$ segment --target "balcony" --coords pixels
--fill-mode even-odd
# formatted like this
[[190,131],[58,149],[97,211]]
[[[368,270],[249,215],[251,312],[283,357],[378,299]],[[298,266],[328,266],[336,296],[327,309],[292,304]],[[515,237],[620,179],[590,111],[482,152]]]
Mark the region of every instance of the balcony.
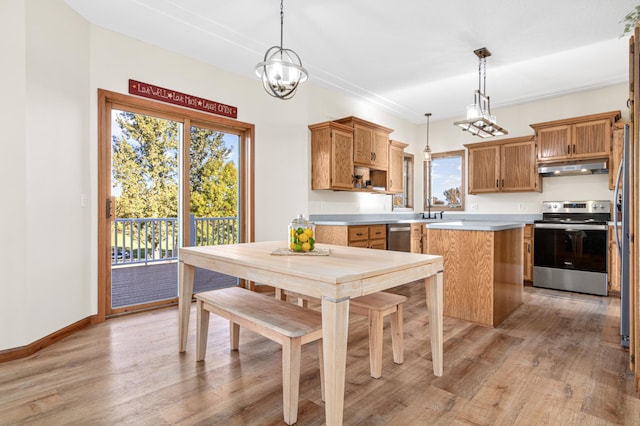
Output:
[[[177,297],[177,265],[179,230],[177,218],[120,218],[113,221],[111,239],[112,285],[111,304],[114,309]],[[190,221],[190,246],[199,246],[239,243],[239,222],[237,217],[196,218],[191,214]],[[237,284],[237,278],[197,268],[194,280],[194,291],[199,292]]]

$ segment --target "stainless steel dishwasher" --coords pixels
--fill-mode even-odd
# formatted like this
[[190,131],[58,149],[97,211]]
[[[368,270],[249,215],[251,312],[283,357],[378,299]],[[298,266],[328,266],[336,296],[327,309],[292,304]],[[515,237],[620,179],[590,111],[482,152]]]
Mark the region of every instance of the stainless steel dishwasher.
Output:
[[401,251],[406,252],[410,252],[411,242],[410,234],[411,232],[411,225],[408,223],[401,224],[387,224],[387,236],[388,250]]

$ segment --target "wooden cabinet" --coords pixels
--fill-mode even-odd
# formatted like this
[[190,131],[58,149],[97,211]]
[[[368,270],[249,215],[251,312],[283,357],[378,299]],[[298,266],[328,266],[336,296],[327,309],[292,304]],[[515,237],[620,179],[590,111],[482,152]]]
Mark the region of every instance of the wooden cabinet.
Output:
[[534,238],[533,225],[529,224],[524,226],[523,237],[523,281],[533,281],[533,252]]
[[609,189],[614,190],[617,177],[618,169],[622,160],[624,140],[624,125],[630,123],[622,122],[618,122],[614,124],[613,131],[613,135],[611,155],[609,163]]
[[348,226],[344,225],[320,225],[316,226],[316,242],[330,244],[386,250],[386,224],[379,224],[377,225],[354,225]]
[[451,230],[443,229],[428,229],[428,253],[444,256],[444,270],[443,297],[444,315],[494,327],[501,323],[522,303],[523,291],[522,257],[523,232],[521,228],[498,231]]
[[325,122],[309,126],[311,133],[312,179],[311,189],[340,189],[347,190],[353,188],[353,176],[354,172],[353,155],[353,129],[347,126],[332,122]]
[[387,192],[392,193],[403,193],[404,189],[404,149],[409,145],[396,141],[391,141],[389,147],[389,155]]
[[412,223],[410,229],[410,252],[415,253],[422,253],[422,249],[423,225],[420,223]]
[[535,131],[538,148],[537,155],[538,162],[553,162],[573,160],[610,158],[612,135],[612,127],[615,121],[620,118],[620,111],[613,111],[604,113],[534,124],[530,125]]
[[[620,258],[617,246],[614,228],[613,226],[609,226],[608,259],[607,277],[608,281],[608,292],[620,295],[621,286],[620,285]],[[620,228],[619,230],[619,239],[620,237]]]
[[468,150],[468,194],[504,192],[541,192],[541,177],[537,174],[535,142],[533,136],[504,139],[499,141],[464,145]]
[[346,125],[353,128],[354,142],[353,161],[356,166],[367,167],[379,170],[387,170],[388,165],[389,145],[389,134],[394,130],[352,116],[337,120],[335,122]]

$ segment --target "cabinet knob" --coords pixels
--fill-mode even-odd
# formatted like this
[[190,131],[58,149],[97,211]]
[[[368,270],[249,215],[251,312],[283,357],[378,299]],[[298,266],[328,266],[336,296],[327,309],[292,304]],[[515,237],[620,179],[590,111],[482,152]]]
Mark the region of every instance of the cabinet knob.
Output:
[[497,178],[496,183],[496,188],[499,188],[499,181]]
[[571,153],[570,146],[571,145],[567,145],[567,154],[570,154]]

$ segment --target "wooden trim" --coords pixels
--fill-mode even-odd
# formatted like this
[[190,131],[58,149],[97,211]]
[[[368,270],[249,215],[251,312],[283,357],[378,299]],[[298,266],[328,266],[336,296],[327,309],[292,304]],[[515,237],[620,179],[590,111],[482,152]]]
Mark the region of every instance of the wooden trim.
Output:
[[603,119],[609,119],[612,123],[621,118],[621,113],[618,109],[618,111],[613,111],[595,114],[576,117],[569,118],[538,123],[530,124],[530,128],[531,127],[536,130],[541,128],[558,126],[569,125],[578,123],[598,120]]
[[25,358],[61,340],[82,329],[99,322],[98,315],[94,315],[85,318],[46,336],[25,346],[4,350],[0,351],[0,363],[20,359]]
[[528,142],[532,141],[535,137],[535,135],[528,135],[530,136],[525,136],[509,138],[477,143],[465,144],[463,146],[468,149],[473,148],[479,148],[493,146],[500,146],[506,144],[524,142]]

